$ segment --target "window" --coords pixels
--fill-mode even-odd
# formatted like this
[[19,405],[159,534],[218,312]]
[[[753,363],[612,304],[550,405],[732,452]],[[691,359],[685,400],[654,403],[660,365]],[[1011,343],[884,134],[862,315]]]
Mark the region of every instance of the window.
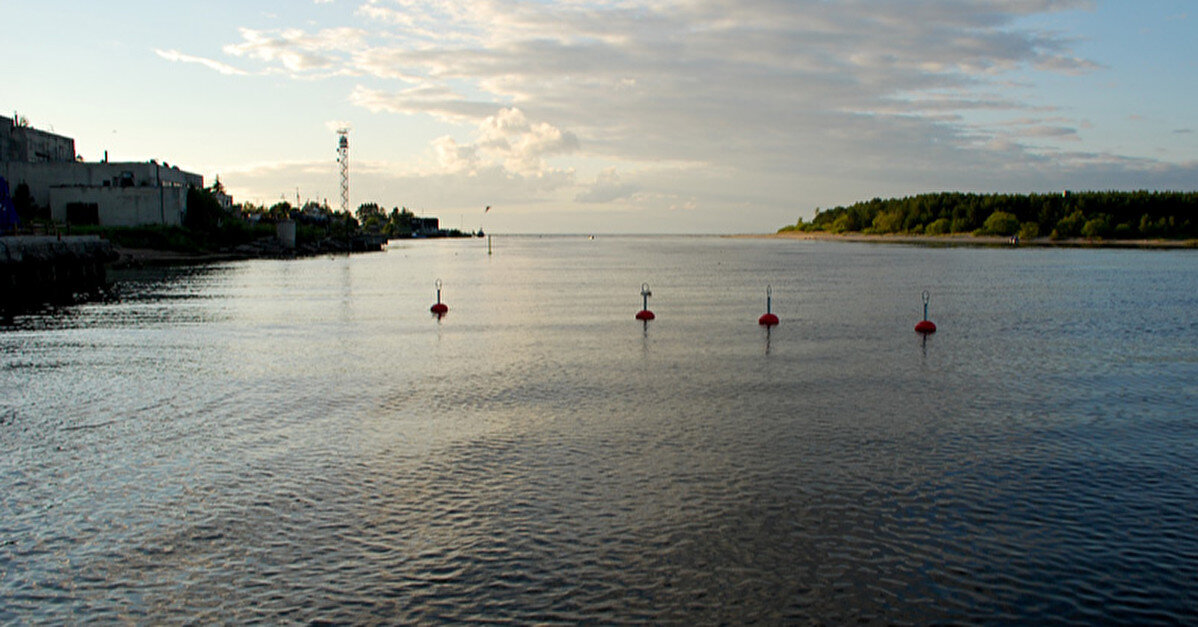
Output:
[[74,225],[99,225],[98,207],[98,203],[71,202],[66,205],[67,222]]

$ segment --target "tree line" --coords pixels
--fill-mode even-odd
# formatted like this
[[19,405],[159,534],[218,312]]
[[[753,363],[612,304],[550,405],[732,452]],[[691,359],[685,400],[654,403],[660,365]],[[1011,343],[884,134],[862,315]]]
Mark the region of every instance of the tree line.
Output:
[[840,233],[944,235],[966,233],[978,235],[1018,236],[1023,239],[1042,237],[1061,239],[1082,237],[1092,239],[1198,238],[1198,192],[1148,191],[1069,192],[1055,194],[983,194],[952,192],[930,193],[894,199],[879,198],[824,210],[817,209],[811,223],[799,218],[796,224],[783,227],[779,232],[794,231]]
[[417,235],[434,235],[444,237],[467,237],[475,234],[464,233],[457,229],[433,229],[434,218],[421,218],[407,208],[394,207],[388,212],[378,202],[367,202],[360,204],[352,214],[332,210],[326,202],[309,201],[301,207],[296,207],[284,200],[268,206],[243,203],[240,207],[240,215],[256,222],[271,223],[283,220],[294,220],[301,226],[314,226],[384,235],[393,238],[402,238]]

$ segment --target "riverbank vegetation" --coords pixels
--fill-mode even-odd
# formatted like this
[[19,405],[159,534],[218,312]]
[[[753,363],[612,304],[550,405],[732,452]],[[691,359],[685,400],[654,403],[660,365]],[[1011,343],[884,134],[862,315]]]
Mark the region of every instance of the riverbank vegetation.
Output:
[[219,199],[223,192],[219,183],[208,189],[193,188],[188,191],[187,210],[182,224],[177,226],[149,225],[130,227],[84,226],[45,226],[46,230],[58,230],[73,234],[97,234],[121,248],[150,250],[193,255],[240,252],[246,255],[283,253],[276,236],[278,222],[288,221],[295,222],[297,251],[305,253],[359,249],[354,240],[367,239],[418,237],[466,237],[474,234],[439,229],[436,218],[421,218],[406,209],[395,208],[388,214],[376,203],[363,203],[354,214],[332,211],[327,205],[310,201],[299,208],[284,200],[269,206],[246,203],[229,207],[223,206]]
[[796,224],[784,227],[779,232],[804,232],[930,235],[962,234],[1012,236],[1027,240],[1045,236],[1054,240],[1071,238],[1102,239],[1182,239],[1198,237],[1198,192],[1107,192],[1066,192],[1058,194],[980,194],[949,192],[924,194],[896,199],[875,199],[825,210],[818,209],[811,223],[800,218]]
[[395,207],[388,213],[379,203],[370,202],[359,205],[355,215],[363,230],[370,233],[381,234],[391,238],[430,237],[472,237],[474,233],[464,232],[458,229],[440,229],[439,219],[419,217],[406,208]]

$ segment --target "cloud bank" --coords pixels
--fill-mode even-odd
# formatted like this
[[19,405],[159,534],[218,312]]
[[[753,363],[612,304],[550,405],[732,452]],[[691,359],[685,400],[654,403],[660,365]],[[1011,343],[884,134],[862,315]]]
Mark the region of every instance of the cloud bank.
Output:
[[[222,51],[254,67],[246,71],[302,79],[352,78],[346,99],[364,111],[425,119],[454,129],[429,143],[427,163],[393,167],[395,179],[478,186],[483,179],[507,200],[558,209],[609,207],[668,224],[670,209],[692,208],[718,231],[756,211],[767,227],[806,213],[815,205],[848,202],[867,197],[947,189],[994,191],[1165,185],[1192,178],[1196,165],[1158,162],[1087,149],[1089,121],[1055,104],[1035,87],[1042,76],[1075,76],[1104,71],[1100,63],[1078,56],[1072,36],[1035,27],[1041,17],[1093,8],[1085,0],[877,0],[565,0],[557,2],[502,0],[364,0],[353,13],[354,25],[320,29],[242,30]],[[161,51],[162,58],[203,64],[229,75],[242,72],[223,62]],[[477,204],[449,192],[446,203]]]

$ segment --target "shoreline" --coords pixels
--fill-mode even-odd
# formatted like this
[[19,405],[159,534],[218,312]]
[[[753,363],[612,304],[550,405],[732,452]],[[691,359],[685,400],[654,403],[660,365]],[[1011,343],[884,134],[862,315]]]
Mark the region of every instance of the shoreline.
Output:
[[785,239],[894,244],[906,244],[936,246],[1013,247],[1112,248],[1143,249],[1189,249],[1198,250],[1198,239],[1178,240],[1151,239],[1113,240],[1089,240],[1082,238],[1054,240],[1047,237],[1039,237],[1032,240],[1022,240],[1017,244],[1012,244],[1006,236],[977,236],[970,234],[933,235],[893,234],[870,234],[856,233],[836,234],[821,232],[786,231],[772,234],[749,234],[733,235],[728,237],[754,239]]

